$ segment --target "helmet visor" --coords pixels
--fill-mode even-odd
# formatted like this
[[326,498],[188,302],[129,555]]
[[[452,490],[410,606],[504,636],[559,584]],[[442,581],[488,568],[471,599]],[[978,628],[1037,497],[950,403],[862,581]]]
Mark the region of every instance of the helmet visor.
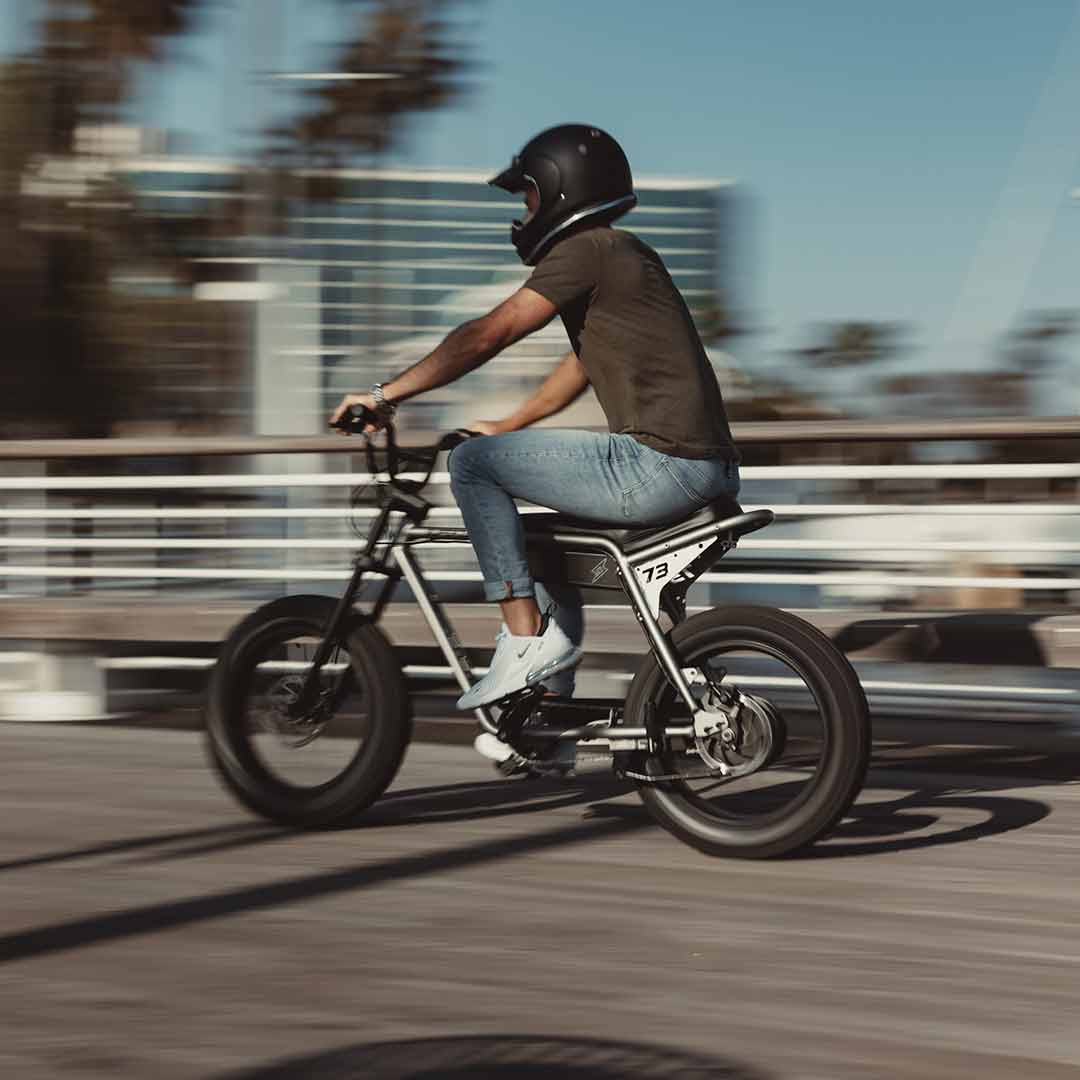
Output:
[[517,193],[523,190],[526,182],[520,158],[516,156],[508,167],[488,181],[489,185],[501,188],[511,193]]

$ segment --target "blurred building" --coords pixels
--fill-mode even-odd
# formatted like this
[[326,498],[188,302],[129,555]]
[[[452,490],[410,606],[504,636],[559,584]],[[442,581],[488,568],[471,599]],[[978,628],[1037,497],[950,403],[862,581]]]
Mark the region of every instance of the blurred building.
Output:
[[[248,374],[228,397],[242,429],[270,433],[320,432],[328,409],[344,391],[364,388],[420,358],[457,324],[488,311],[528,277],[509,241],[509,222],[521,213],[521,204],[487,186],[485,173],[361,169],[284,178],[223,163],[143,157],[124,162],[120,172],[140,214],[157,219],[186,220],[199,225],[186,240],[185,255],[198,266],[193,294],[210,308],[225,303],[250,305],[251,348]],[[732,295],[733,186],[725,181],[641,180],[636,184],[641,204],[623,223],[660,251],[700,326],[706,328],[728,311]],[[411,428],[429,430],[502,414],[542,379],[568,344],[558,320],[467,378],[415,402],[401,419]],[[603,418],[590,394],[560,424],[603,424]],[[726,354],[711,352],[726,393],[738,391]],[[136,272],[125,278],[125,288],[161,289],[160,279],[141,280]]]

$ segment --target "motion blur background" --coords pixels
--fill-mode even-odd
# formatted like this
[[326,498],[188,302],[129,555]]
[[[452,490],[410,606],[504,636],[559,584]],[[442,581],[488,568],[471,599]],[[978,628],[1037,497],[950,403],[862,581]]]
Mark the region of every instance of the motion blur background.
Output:
[[[0,519],[0,594],[8,601],[92,593],[244,598],[300,587],[335,591],[347,570],[346,482],[317,479],[352,467],[340,453],[209,458],[185,452],[185,438],[319,435],[335,401],[420,359],[453,325],[489,310],[526,278],[507,236],[518,205],[484,183],[531,134],[554,123],[584,119],[614,133],[633,162],[641,206],[623,223],[660,250],[694,313],[735,422],[869,420],[860,439],[746,436],[744,504],[779,507],[779,522],[698,587],[697,603],[741,597],[802,607],[1069,609],[1077,597],[1076,438],[1027,439],[1024,418],[1075,414],[1077,190],[1080,23],[1075,2],[912,4],[681,3],[448,0],[0,0],[0,308],[5,346],[0,382],[5,510]],[[566,344],[557,322],[470,376],[401,410],[405,439],[505,414],[542,380]],[[168,445],[126,444],[115,458],[13,450],[22,441],[61,437],[170,438]],[[475,565],[465,552],[430,558],[453,599],[477,599]],[[887,427],[900,419],[942,420],[941,437],[897,438]],[[588,394],[553,425],[604,425]],[[1004,419],[981,438],[957,439],[950,424],[975,417]]]
[[[3,176],[2,313],[8,347],[0,396],[5,435],[319,430],[322,406],[342,389],[369,383],[377,365],[414,359],[436,333],[489,306],[523,278],[505,234],[516,207],[481,183],[534,131],[580,117],[610,129],[625,145],[640,182],[643,207],[626,222],[663,252],[714,350],[736,417],[1073,413],[1074,260],[1080,233],[1074,105],[1080,85],[1080,36],[1073,2],[1048,2],[1026,11],[1004,3],[913,4],[873,11],[854,3],[743,5],[685,0],[672,12],[647,2],[531,5],[490,0],[7,0],[0,4],[0,132]],[[533,346],[409,410],[408,422],[444,423],[464,391],[477,404],[542,374],[528,363],[559,349]],[[257,376],[283,344],[260,339],[259,308],[281,308],[273,337],[290,334],[290,380],[318,395],[318,408],[280,414],[253,397]]]

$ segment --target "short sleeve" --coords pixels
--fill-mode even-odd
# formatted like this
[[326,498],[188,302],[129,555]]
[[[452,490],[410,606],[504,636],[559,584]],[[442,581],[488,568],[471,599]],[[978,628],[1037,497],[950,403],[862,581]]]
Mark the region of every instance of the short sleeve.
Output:
[[546,298],[560,310],[591,291],[596,286],[596,248],[588,234],[580,234],[568,238],[555,245],[536,267],[524,286]]

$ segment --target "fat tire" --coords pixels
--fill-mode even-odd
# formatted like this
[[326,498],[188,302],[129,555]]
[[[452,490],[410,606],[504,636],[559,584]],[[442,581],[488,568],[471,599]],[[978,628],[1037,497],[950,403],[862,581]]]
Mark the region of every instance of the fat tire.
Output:
[[247,808],[275,823],[304,828],[330,827],[351,820],[376,801],[391,783],[399,769],[412,734],[412,718],[407,690],[399,662],[387,637],[358,611],[352,614],[344,636],[354,673],[367,694],[370,724],[366,742],[354,760],[333,781],[308,791],[277,782],[260,767],[253,767],[245,714],[236,696],[235,678],[248,650],[257,647],[267,631],[295,626],[297,631],[321,636],[338,603],[332,597],[304,595],[281,598],[260,607],[235,627],[223,643],[208,685],[204,718],[207,750],[211,763],[228,790]]
[[[736,640],[764,643],[797,661],[819,696],[829,739],[812,794],[785,819],[760,826],[736,825],[708,815],[692,803],[682,782],[635,782],[644,804],[656,822],[688,844],[710,855],[759,859],[783,855],[813,843],[827,835],[844,816],[861,789],[868,765],[872,741],[868,705],[857,675],[844,654],[819,629],[792,614],[773,608],[745,605],[716,608],[696,615],[675,627],[670,640],[677,655],[700,654],[708,648]],[[645,704],[658,701],[669,682],[651,654],[634,677],[625,704],[626,723],[634,723],[644,715]],[[647,768],[660,772],[660,762],[647,761]]]

